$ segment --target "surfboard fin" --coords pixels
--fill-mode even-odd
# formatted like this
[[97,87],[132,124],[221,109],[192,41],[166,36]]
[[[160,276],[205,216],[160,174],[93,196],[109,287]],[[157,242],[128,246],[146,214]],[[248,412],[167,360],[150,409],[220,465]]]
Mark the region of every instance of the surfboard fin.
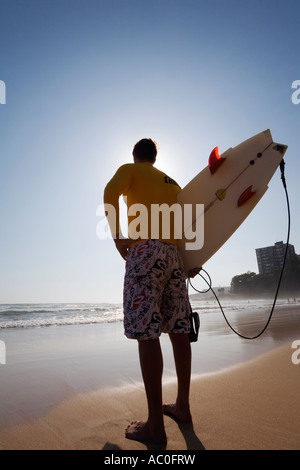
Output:
[[223,164],[226,159],[226,158],[221,157],[219,154],[219,147],[215,147],[211,153],[210,155],[208,164],[211,174],[214,174],[219,167]]
[[251,185],[241,194],[238,200],[238,207],[240,207],[248,201],[256,192],[254,191],[252,191],[253,185]]

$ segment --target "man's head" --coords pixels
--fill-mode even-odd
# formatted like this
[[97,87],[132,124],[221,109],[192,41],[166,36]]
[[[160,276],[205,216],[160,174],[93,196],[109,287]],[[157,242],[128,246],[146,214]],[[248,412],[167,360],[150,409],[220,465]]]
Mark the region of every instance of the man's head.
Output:
[[151,139],[143,138],[145,139],[143,139],[136,143],[133,149],[133,154],[134,160],[136,163],[143,162],[149,162],[153,164],[154,164],[156,160],[157,150],[157,146],[155,142]]

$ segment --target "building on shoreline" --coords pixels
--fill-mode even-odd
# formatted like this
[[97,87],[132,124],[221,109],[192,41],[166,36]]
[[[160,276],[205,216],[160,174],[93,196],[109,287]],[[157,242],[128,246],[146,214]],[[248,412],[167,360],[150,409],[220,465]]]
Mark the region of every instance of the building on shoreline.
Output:
[[[284,257],[286,248],[286,244],[281,241],[276,243],[272,246],[266,247],[256,249],[257,265],[258,263],[259,274],[267,274],[275,270],[281,269],[284,261]],[[296,255],[294,246],[289,244],[288,246],[287,259],[299,257]]]

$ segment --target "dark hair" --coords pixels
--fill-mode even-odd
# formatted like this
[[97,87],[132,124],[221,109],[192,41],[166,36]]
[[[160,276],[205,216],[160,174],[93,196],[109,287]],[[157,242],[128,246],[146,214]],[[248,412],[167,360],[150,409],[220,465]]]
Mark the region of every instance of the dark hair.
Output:
[[145,139],[143,139],[136,143],[133,149],[133,156],[138,158],[139,160],[143,161],[147,161],[153,163],[155,162],[157,154],[157,146],[155,142],[151,139],[143,138]]

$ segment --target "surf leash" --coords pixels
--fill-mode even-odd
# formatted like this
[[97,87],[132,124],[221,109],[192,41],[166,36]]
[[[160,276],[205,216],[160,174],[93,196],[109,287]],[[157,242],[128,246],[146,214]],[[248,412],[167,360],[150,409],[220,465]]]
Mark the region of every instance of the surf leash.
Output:
[[243,339],[252,340],[256,339],[262,335],[266,330],[270,322],[273,315],[282,280],[283,275],[286,263],[287,256],[290,236],[291,216],[289,199],[286,181],[285,176],[285,163],[283,158],[280,164],[281,178],[285,193],[286,198],[288,219],[287,238],[285,251],[284,258],[276,291],[272,307],[267,321],[264,327],[257,335],[253,336],[245,336],[240,333],[231,325],[226,316],[223,308],[217,295],[212,287],[212,281],[210,275],[202,268],[201,270],[207,275],[208,281],[201,273],[197,274],[204,280],[208,287],[206,290],[201,291],[195,288],[192,284],[190,278],[188,278],[188,282],[195,291],[202,294],[206,293],[210,291],[212,292],[217,302],[225,320],[230,329],[237,335]]

